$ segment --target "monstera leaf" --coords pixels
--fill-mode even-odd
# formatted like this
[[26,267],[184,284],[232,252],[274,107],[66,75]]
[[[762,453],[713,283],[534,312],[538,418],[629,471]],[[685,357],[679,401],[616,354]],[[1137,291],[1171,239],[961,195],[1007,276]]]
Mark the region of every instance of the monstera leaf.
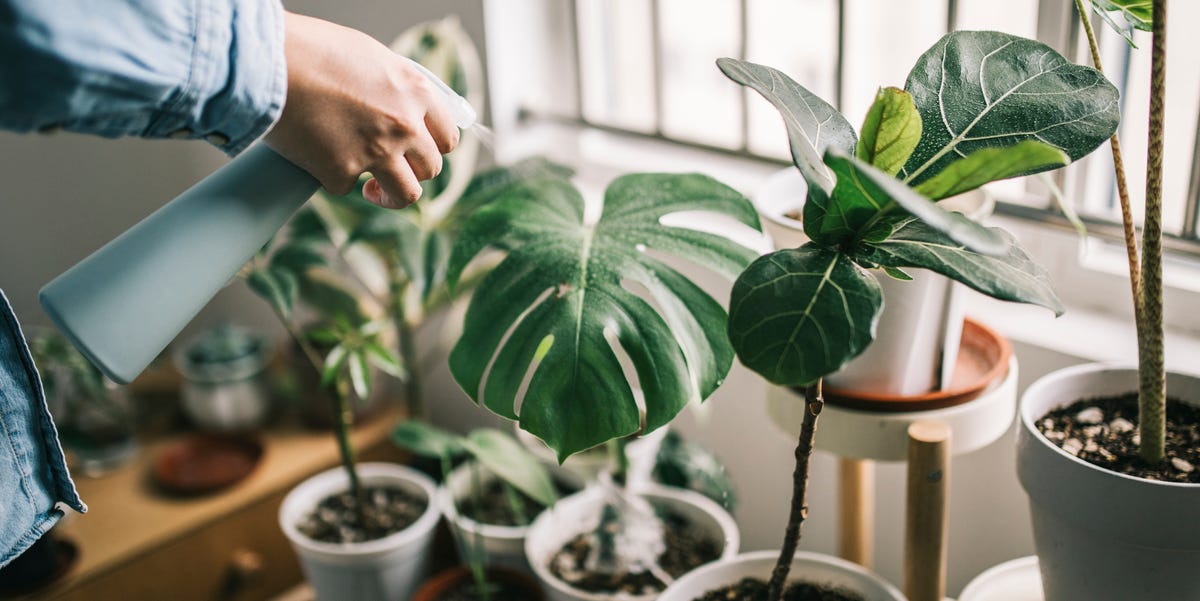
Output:
[[[687,210],[717,213],[758,229],[758,217],[750,203],[737,192],[703,175],[636,174],[618,178],[609,185],[597,223],[585,223],[583,198],[567,179],[549,176],[528,180],[477,211],[463,227],[451,255],[447,279],[453,284],[470,261],[488,246],[508,251],[505,259],[477,286],[467,310],[463,334],[450,355],[451,373],[471,398],[503,416],[520,420],[521,427],[545,441],[562,458],[612,439],[638,432],[642,419],[615,346],[619,346],[632,365],[645,398],[645,427],[648,432],[668,422],[687,402],[705,399],[721,383],[732,363],[733,352],[725,336],[725,312],[721,305],[686,277],[647,251],[682,257],[732,279],[758,254],[726,238],[697,230],[663,225],[662,217]],[[528,379],[523,399],[517,394]]]
[[[1035,41],[992,31],[967,31],[949,33],[919,58],[905,85],[922,117],[923,129],[921,140],[899,175],[907,184],[915,186],[939,173],[950,164],[980,149],[1012,146],[1026,140],[1036,140],[1059,149],[1076,161],[1110,137],[1119,123],[1119,93],[1096,69],[1071,63],[1048,46]],[[1047,164],[1009,175],[1026,175],[1058,166]]]
[[733,81],[755,90],[779,110],[787,130],[793,161],[807,182],[810,196],[827,197],[834,188],[834,177],[821,159],[828,147],[835,147],[853,153],[857,144],[855,133],[849,122],[832,106],[778,70],[765,66],[729,58],[721,58],[716,62],[722,72]]

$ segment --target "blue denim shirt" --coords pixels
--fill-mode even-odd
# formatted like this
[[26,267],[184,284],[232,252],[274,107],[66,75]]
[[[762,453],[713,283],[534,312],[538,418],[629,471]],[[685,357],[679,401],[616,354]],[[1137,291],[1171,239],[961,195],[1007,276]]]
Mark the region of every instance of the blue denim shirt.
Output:
[[[0,128],[20,132],[66,130],[109,137],[134,136],[154,138],[203,139],[232,155],[241,151],[268,130],[281,114],[287,88],[282,5],[277,0],[0,0]],[[33,362],[7,300],[0,292],[0,568],[9,563],[58,521],[65,507],[86,511],[71,481]]]
[[153,138],[204,139],[232,155],[238,153],[267,131],[282,113],[287,84],[283,37],[283,8],[278,0],[0,0],[0,128],[20,132],[65,130],[109,137],[134,136]]
[[14,559],[54,525],[63,514],[60,502],[82,513],[87,511],[68,474],[57,433],[46,405],[40,381],[17,321],[4,294],[0,290],[0,567]]

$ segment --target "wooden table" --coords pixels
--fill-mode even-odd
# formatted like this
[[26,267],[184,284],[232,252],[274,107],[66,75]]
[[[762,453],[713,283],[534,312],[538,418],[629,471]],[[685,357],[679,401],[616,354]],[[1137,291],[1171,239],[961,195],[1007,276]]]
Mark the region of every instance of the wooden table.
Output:
[[[102,477],[77,479],[78,490],[90,509],[87,514],[70,516],[55,530],[73,541],[80,550],[78,562],[64,579],[39,593],[22,598],[62,601],[152,600],[195,601],[266,599],[296,586],[302,579],[298,563],[277,523],[277,510],[284,496],[294,485],[311,475],[339,464],[333,434],[286,426],[263,433],[264,455],[252,475],[226,492],[197,498],[170,498],[157,491],[149,480],[150,469],[159,451],[179,437],[171,437],[146,445],[132,463]],[[403,460],[403,454],[388,441],[388,435],[403,414],[395,404],[356,429],[352,438],[362,460]]]

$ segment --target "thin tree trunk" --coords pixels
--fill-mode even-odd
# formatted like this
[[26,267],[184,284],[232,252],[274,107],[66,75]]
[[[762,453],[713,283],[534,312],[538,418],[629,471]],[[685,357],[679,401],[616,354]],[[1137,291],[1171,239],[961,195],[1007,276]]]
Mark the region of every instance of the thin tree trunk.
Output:
[[[1114,165],[1115,176],[1122,219],[1123,230],[1134,310],[1135,323],[1140,323],[1143,319],[1143,302],[1140,292],[1140,280],[1141,276],[1138,259],[1137,236],[1133,220],[1125,169],[1118,134],[1114,133],[1110,140],[1110,144]],[[1082,0],[1074,0],[1084,27],[1094,65],[1097,70],[1104,73],[1100,52],[1088,12],[1085,8]]]
[[1161,222],[1166,56],[1166,0],[1153,0],[1153,17],[1152,62],[1145,215],[1143,231],[1141,294],[1143,305],[1143,317],[1138,321],[1139,361],[1139,425],[1141,458],[1150,463],[1159,463],[1165,458],[1165,378],[1162,303],[1162,226]]
[[331,393],[335,400],[335,431],[342,465],[347,474],[349,481],[349,490],[355,504],[355,510],[360,526],[367,527],[366,497],[359,478],[356,467],[355,454],[350,438],[350,430],[353,424],[353,413],[345,391],[341,390],[342,386],[337,386]]
[[808,508],[805,501],[809,470],[809,463],[812,452],[817,420],[823,408],[823,401],[821,397],[821,380],[805,389],[805,410],[798,442],[795,452],[795,466],[793,474],[793,491],[788,523],[779,557],[773,570],[768,589],[768,601],[781,601],[786,582],[801,535],[801,526],[807,515]]

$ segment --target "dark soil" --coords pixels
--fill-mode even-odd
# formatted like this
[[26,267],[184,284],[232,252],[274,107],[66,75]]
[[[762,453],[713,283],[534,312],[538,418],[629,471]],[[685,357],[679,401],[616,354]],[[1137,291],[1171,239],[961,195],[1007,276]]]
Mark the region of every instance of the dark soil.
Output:
[[[506,583],[489,580],[491,588],[489,601],[530,601],[532,592],[523,587]],[[473,580],[468,579],[440,597],[438,601],[478,601],[482,598],[478,594]]]
[[[786,588],[783,597],[784,601],[866,601],[861,595],[847,589],[806,582],[794,582]],[[747,578],[734,585],[710,591],[693,601],[768,601],[768,582],[759,579]]]
[[[550,567],[552,573],[574,588],[590,592],[641,595],[659,593],[667,587],[664,583],[648,571],[612,575],[587,573],[582,567],[592,548],[586,534],[581,534],[567,543],[551,560]],[[719,558],[725,543],[705,536],[698,532],[692,523],[682,516],[669,512],[660,512],[659,518],[663,520],[666,549],[659,559],[659,566],[675,579],[696,568]]]
[[1121,395],[1082,400],[1048,414],[1037,422],[1037,427],[1046,438],[1067,452],[1094,465],[1128,475],[1151,480],[1186,483],[1200,483],[1200,409],[1173,399],[1168,399],[1167,408],[1166,461],[1156,465],[1145,463],[1138,454],[1139,437],[1136,426],[1138,410],[1136,392]]
[[[499,479],[494,479],[483,485],[481,497],[481,507],[475,503],[475,499],[470,495],[457,502],[459,512],[465,517],[478,523],[503,526],[528,526],[546,506],[513,487],[508,487],[517,500],[516,508],[510,499],[504,485]],[[562,482],[556,481],[555,486],[561,497],[576,492],[577,488],[568,485]]]
[[315,511],[296,525],[299,531],[315,541],[333,543],[347,543],[364,542],[381,538],[400,531],[413,524],[424,513],[429,501],[399,488],[366,486],[365,490],[366,504],[366,524],[360,524],[352,494],[345,492],[322,499]]

